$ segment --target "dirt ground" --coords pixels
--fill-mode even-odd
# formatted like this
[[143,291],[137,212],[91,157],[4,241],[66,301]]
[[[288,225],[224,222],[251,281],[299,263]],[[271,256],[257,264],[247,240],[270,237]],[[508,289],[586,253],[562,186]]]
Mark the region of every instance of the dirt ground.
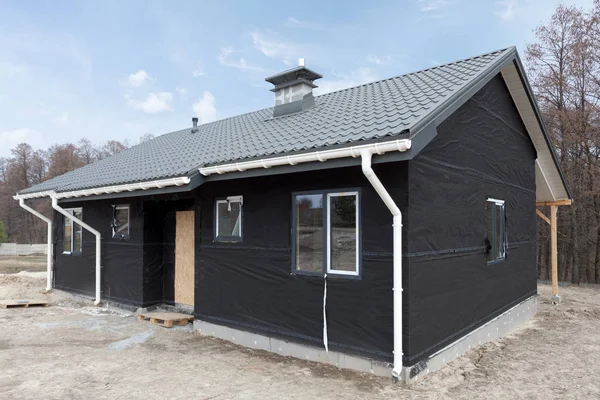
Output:
[[46,271],[47,261],[46,255],[24,256],[2,256],[0,258],[0,274],[13,274],[21,271],[36,272]]
[[41,294],[45,279],[19,275],[0,275],[0,299],[48,299],[52,305],[47,308],[0,309],[0,399],[7,399],[235,399],[475,399],[521,399],[596,399],[600,398],[600,289],[561,287],[563,302],[557,306],[549,304],[550,288],[546,285],[540,285],[540,309],[535,319],[509,336],[479,347],[408,387],[387,379],[243,348],[226,342],[192,333],[191,326],[167,329],[137,320],[132,314],[113,309],[101,309],[74,302],[56,294]]

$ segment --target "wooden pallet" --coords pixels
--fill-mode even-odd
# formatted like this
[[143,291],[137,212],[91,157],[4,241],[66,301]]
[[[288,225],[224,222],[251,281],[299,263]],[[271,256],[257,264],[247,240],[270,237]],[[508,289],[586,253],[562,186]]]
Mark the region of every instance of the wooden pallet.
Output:
[[194,317],[186,314],[166,312],[152,312],[148,313],[138,314],[138,320],[142,321],[144,320],[148,320],[152,323],[168,328],[170,328],[174,325],[184,326],[193,321]]
[[24,299],[20,300],[0,300],[0,308],[18,308],[41,307],[45,307],[49,306],[49,302],[42,300],[33,300]]

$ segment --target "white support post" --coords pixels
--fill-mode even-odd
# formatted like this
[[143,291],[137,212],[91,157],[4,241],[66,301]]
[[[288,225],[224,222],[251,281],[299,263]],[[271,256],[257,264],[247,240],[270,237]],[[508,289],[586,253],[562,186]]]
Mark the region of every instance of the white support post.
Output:
[[52,264],[53,258],[52,227],[52,220],[37,211],[26,204],[23,198],[19,198],[19,205],[24,209],[47,223],[47,279],[46,292],[52,291],[52,282],[53,266]]
[[58,205],[58,200],[55,195],[51,195],[52,203],[52,207],[57,211],[67,218],[71,220],[81,226],[88,231],[96,236],[96,275],[95,298],[94,304],[97,305],[100,303],[101,299],[101,236],[100,232],[94,229],[84,222],[78,218],[69,213]]

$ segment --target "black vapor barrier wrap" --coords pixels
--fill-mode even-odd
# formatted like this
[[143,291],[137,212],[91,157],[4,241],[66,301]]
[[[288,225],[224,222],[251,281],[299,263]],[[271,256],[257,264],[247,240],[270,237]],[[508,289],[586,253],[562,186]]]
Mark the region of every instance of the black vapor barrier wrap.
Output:
[[[385,360],[392,360],[393,341],[392,264],[392,216],[364,176],[360,167],[348,167],[343,169],[300,173],[208,183],[199,188],[202,205],[201,249],[197,252],[196,273],[195,314],[200,319],[272,336],[291,339],[323,348],[323,327],[324,279],[322,275],[316,276],[299,275],[292,272],[292,193],[308,191],[359,191],[360,225],[359,229],[362,237],[360,277],[344,277],[327,274],[326,310],[328,348],[354,353]],[[243,196],[243,241],[233,243],[215,242],[215,214],[214,200],[229,196]],[[375,165],[374,170],[402,209],[407,207],[407,163]]]
[[[142,307],[163,303],[174,304],[175,248],[175,212],[181,210],[194,210],[196,202],[193,198],[180,199],[181,195],[162,196],[129,198],[107,200],[62,202],[58,205],[67,210],[80,209],[83,221],[101,233],[101,296],[102,300]],[[85,230],[65,224],[65,216],[54,211],[54,284],[56,288],[93,297],[95,293],[95,235]],[[76,244],[78,235],[77,231],[81,231],[81,246]],[[72,229],[75,241],[70,239]],[[116,206],[120,209],[117,215]]]
[[[502,78],[497,76],[438,127],[438,136],[409,165],[409,297],[409,328],[405,356],[411,365],[442,348],[526,298],[536,293],[535,153],[534,149]],[[486,225],[486,202],[488,198],[504,200],[507,247],[505,259],[488,265],[485,249]]]

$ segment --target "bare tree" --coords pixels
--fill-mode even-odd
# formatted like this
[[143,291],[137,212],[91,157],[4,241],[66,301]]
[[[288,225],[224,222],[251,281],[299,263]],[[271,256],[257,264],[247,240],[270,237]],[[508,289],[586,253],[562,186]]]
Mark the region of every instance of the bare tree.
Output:
[[[576,200],[570,208],[561,210],[559,214],[559,278],[575,283],[600,281],[600,125],[599,110],[600,90],[600,37],[598,27],[600,12],[600,1],[596,0],[593,9],[588,11],[575,7],[558,6],[550,21],[536,29],[536,42],[527,46],[526,57],[529,75],[546,123],[557,149],[564,172],[574,194]],[[548,245],[547,234],[541,233],[538,249],[538,262],[545,264],[538,267],[539,277],[548,277]],[[539,232],[548,232],[546,227]]]

